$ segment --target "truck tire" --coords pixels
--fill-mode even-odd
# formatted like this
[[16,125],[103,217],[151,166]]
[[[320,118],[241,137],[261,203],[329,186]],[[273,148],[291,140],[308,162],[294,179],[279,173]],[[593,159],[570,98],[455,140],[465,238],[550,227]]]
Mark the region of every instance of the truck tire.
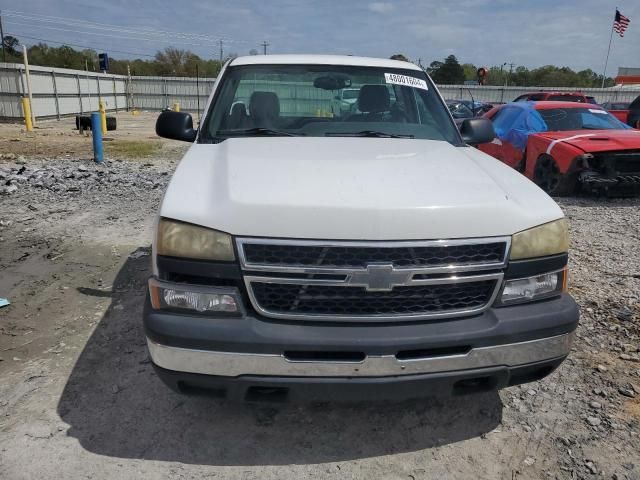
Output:
[[[81,126],[83,130],[91,130],[91,117],[82,115],[76,115],[76,129],[80,130]],[[117,126],[117,121],[115,117],[106,117],[106,123],[107,131],[112,131],[116,130]]]
[[573,173],[561,173],[555,160],[549,155],[544,154],[539,157],[534,168],[534,182],[547,193],[552,196],[567,196],[575,193],[577,186],[577,174]]
[[76,115],[76,129],[78,130],[82,129],[83,130],[91,130],[91,121],[89,116],[81,115]]

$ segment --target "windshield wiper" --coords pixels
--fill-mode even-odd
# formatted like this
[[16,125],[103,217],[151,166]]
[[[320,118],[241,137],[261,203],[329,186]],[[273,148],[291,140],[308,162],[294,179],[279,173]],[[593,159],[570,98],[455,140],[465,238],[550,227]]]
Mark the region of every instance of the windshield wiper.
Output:
[[244,129],[222,130],[216,132],[216,136],[253,136],[251,135],[260,136],[262,135],[267,136],[299,136],[300,134],[277,130],[264,127],[253,127],[255,128]]
[[333,136],[356,137],[366,137],[389,138],[414,138],[414,135],[406,134],[394,134],[388,133],[372,130],[364,130],[357,132],[326,132],[324,136]]

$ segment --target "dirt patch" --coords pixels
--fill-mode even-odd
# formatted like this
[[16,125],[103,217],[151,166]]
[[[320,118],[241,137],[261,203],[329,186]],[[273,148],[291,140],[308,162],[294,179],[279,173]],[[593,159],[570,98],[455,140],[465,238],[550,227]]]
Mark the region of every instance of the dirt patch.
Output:
[[[31,159],[71,158],[69,159],[93,159],[91,131],[80,133],[75,126],[75,117],[67,117],[59,121],[53,120],[39,121],[33,132],[26,132],[24,125],[17,123],[0,123],[0,160],[14,160],[20,157]],[[117,119],[117,130],[109,131],[106,136],[109,140],[104,142],[106,157],[112,159],[135,159],[151,156],[164,146],[174,147],[175,143],[155,136],[155,122],[158,112],[143,112],[138,115],[133,115],[127,111],[115,114],[109,114]]]
[[163,143],[159,141],[122,140],[116,140],[105,143],[105,151],[108,158],[118,158],[137,159],[150,157],[158,152],[163,147]]

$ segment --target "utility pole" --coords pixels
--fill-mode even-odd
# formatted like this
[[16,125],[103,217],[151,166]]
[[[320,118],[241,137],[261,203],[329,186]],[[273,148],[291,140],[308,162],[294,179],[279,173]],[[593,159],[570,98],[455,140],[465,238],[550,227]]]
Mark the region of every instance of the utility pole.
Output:
[[3,29],[2,22],[2,17],[0,13],[0,41],[2,44],[2,50],[3,62],[6,62],[6,57],[5,46]]
[[221,39],[219,40],[220,48],[220,61],[222,64],[223,58],[223,40]]
[[511,77],[514,65],[516,64],[512,63],[506,63],[505,61],[505,65],[509,65],[510,67],[508,76],[505,79],[505,86],[508,86],[508,83]]
[[263,54],[266,55],[267,53],[267,48],[270,44],[265,41],[262,41],[264,42],[260,45],[263,47]]

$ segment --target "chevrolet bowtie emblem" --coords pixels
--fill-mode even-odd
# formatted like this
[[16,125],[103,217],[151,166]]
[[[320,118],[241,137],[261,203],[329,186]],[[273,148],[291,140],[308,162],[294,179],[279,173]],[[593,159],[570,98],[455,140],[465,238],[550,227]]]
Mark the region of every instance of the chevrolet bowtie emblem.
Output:
[[399,270],[394,268],[392,264],[368,264],[365,271],[360,271],[354,272],[349,276],[348,283],[351,286],[365,287],[366,291],[390,291],[396,286],[400,286],[408,284],[412,275],[412,271]]

